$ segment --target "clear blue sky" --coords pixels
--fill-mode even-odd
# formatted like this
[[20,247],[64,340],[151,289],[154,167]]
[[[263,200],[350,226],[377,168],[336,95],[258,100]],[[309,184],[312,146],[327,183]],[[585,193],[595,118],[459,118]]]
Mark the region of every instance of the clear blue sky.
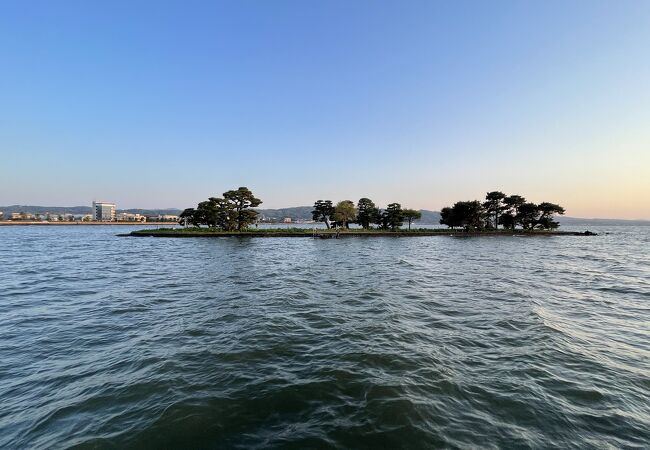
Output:
[[553,201],[565,205],[571,216],[650,218],[650,1],[451,1],[243,1],[203,1],[5,1],[0,3],[0,204],[80,205],[99,198],[117,202],[119,207],[185,207],[231,188],[246,185],[262,198],[266,207],[307,205],[320,198],[339,200],[368,196],[383,205],[394,200],[408,207],[437,209],[453,201],[479,198],[492,189],[521,194],[533,201]]

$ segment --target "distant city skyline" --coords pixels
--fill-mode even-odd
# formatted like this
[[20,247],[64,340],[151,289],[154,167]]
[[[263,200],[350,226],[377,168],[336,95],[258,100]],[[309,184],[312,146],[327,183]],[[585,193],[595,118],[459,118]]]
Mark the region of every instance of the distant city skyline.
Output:
[[43,3],[5,2],[0,6],[0,56],[5,70],[0,71],[0,205],[84,206],[99,198],[118,204],[118,208],[181,209],[230,189],[245,185],[264,201],[260,208],[307,206],[319,199],[342,200],[369,197],[382,206],[394,201],[411,208],[437,210],[458,200],[482,199],[488,190],[523,195],[532,202],[550,201],[566,207],[568,217],[650,219],[650,26],[650,2],[577,1],[569,2],[391,2],[375,1],[306,3],[297,1],[205,2],[115,2],[106,3],[84,2]]

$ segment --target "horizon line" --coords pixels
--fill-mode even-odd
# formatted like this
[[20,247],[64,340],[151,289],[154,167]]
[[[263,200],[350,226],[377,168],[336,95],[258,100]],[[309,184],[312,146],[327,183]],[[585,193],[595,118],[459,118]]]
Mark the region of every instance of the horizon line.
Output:
[[[633,221],[650,222],[650,218],[628,218],[606,217],[581,217],[569,215],[558,216],[558,219],[566,218],[570,219],[591,220],[596,221],[600,220],[621,221]],[[59,205],[25,205],[24,204],[13,204],[0,206],[0,213],[4,207],[5,208],[18,206],[44,208],[81,208],[86,207],[92,209],[92,206],[84,205],[63,206]],[[168,207],[159,208],[151,207],[129,207],[125,208],[116,208],[116,210],[131,210],[135,209],[146,210],[175,210],[182,211],[186,208]],[[271,208],[273,207],[263,208],[251,208],[254,209],[260,209],[273,210],[299,208],[310,208],[314,205],[302,205],[298,206],[290,206]],[[419,208],[418,211],[424,211],[436,213],[440,213],[440,210]],[[118,205],[114,201],[113,204]]]

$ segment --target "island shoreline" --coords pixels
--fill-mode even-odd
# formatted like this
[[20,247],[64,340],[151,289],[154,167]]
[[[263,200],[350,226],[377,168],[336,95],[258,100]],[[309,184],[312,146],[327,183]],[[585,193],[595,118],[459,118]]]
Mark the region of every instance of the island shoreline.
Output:
[[145,226],[149,225],[172,226],[178,225],[174,222],[108,222],[110,221],[103,222],[99,221],[93,222],[83,222],[79,221],[73,222],[59,221],[61,222],[33,221],[0,221],[0,226],[99,226],[103,225],[118,226]]
[[209,231],[188,231],[173,229],[164,229],[160,230],[137,230],[130,233],[116,235],[122,237],[155,237],[178,238],[198,237],[205,238],[234,237],[293,237],[330,239],[335,238],[362,237],[424,237],[437,236],[460,237],[499,236],[521,237],[562,236],[594,236],[598,234],[587,231],[583,232],[571,231],[535,231],[529,232],[518,230],[511,230],[472,232],[446,230],[438,231],[362,231],[350,230],[338,232],[331,230],[319,230],[315,231],[306,229],[306,232],[296,231],[245,231],[241,232]]

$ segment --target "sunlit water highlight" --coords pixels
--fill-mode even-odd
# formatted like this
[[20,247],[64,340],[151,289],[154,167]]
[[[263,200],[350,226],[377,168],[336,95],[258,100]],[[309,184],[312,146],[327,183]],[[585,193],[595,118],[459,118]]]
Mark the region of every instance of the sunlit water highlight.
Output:
[[305,238],[116,238],[126,228],[102,227],[0,227],[0,448],[307,448],[552,447],[595,448],[650,447],[650,227],[620,227],[596,229],[611,233],[595,237],[363,238],[324,240]]

